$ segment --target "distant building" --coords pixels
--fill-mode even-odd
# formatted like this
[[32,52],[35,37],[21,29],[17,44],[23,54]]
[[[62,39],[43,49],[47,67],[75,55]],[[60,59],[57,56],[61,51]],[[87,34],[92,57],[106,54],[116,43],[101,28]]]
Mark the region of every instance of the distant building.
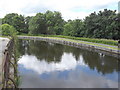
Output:
[[118,3],[118,13],[120,13],[120,0]]

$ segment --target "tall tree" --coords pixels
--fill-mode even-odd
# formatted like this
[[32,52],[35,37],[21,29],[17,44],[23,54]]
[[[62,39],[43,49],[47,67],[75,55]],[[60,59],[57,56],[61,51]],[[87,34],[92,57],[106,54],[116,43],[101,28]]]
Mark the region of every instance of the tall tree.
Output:
[[26,17],[25,18],[25,33],[28,33],[29,31],[29,23],[33,16],[28,16]]
[[8,24],[14,26],[18,32],[23,33],[25,32],[25,25],[24,16],[20,15],[19,15],[16,13],[11,13],[9,14],[8,14],[3,18],[2,23],[4,24]]
[[116,29],[117,26],[115,24],[116,20],[115,22],[116,13],[115,12],[117,11],[115,11],[104,9],[104,11],[99,11],[99,12],[97,15],[96,12],[92,13],[87,17],[85,19],[85,31],[86,29],[85,37],[98,38],[102,38],[113,39],[111,38],[115,37]]
[[84,34],[84,22],[83,21],[79,19],[74,19],[76,20],[71,21],[73,20],[69,21],[68,22],[68,23],[64,25],[64,32],[63,33],[64,35],[77,36],[79,37],[80,35],[82,37]]
[[46,18],[45,16],[46,20],[47,32],[47,34],[55,34],[54,28],[55,24],[54,17],[54,13],[53,12],[48,10],[48,12],[47,10],[45,14]]
[[64,20],[63,21],[62,16],[60,12],[55,11],[53,12],[48,10],[48,12],[47,10],[45,14],[46,18],[47,30],[48,34],[55,34],[59,35],[62,34],[63,30]]
[[47,33],[46,30],[47,32],[46,20],[45,15],[41,13],[37,13],[39,14],[35,14],[37,15],[35,16],[30,20],[29,24],[29,28],[30,32],[28,33],[33,34],[37,34],[35,35],[40,34],[46,34]]
[[65,23],[65,22],[62,18],[62,16],[60,12],[55,11],[54,14],[54,20],[55,24],[54,29],[56,34],[59,35],[63,33],[63,27]]

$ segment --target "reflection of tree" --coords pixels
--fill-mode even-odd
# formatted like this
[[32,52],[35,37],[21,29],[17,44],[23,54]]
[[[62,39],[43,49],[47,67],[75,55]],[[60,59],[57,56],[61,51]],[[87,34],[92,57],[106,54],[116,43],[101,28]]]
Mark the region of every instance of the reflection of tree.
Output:
[[114,71],[118,71],[118,64],[116,58],[108,56],[104,56],[104,57],[99,55],[99,54],[94,52],[88,51],[87,52],[83,52],[83,57],[85,62],[91,69],[95,69],[95,67],[98,72],[102,72],[102,74],[111,73]]
[[61,45],[51,43],[38,41],[31,41],[30,44],[31,49],[30,47],[30,53],[35,54],[36,57],[41,60],[45,59],[45,60],[49,62],[52,61],[56,61],[56,62],[61,60],[61,59],[63,52],[63,46]]
[[[63,53],[63,46],[62,45],[50,43],[41,41],[37,41],[31,40],[28,45],[29,46],[25,45],[25,42],[24,41],[26,40],[23,40],[22,43],[24,43],[24,44],[20,47],[24,49],[20,51],[22,52],[20,53],[25,54],[25,52],[30,55],[34,55],[40,60],[45,60],[49,62],[53,61],[58,62],[60,61]],[[24,51],[24,52],[21,51],[25,50]]]
[[72,53],[73,55],[76,59],[77,60],[79,60],[80,55],[84,56],[83,57],[83,59],[86,65],[87,64],[91,69],[95,70],[93,69],[97,69],[98,72],[102,72],[102,74],[111,73],[114,71],[118,71],[118,63],[116,59],[116,58],[108,56],[104,56],[104,57],[99,55],[98,53],[92,51],[88,51],[81,49],[76,48],[68,46],[64,46],[64,51],[67,53]]
[[112,73],[114,71],[118,71],[118,63],[116,59],[116,58],[108,56],[103,56],[105,57],[100,56],[99,54],[95,52],[89,51],[82,49],[80,49],[64,45],[50,43],[42,41],[26,40],[20,40],[18,45],[18,50],[21,55],[28,54],[28,55],[32,55],[36,56],[39,60],[46,60],[48,62],[60,62],[61,58],[64,52],[65,53],[71,53],[77,61],[80,60],[80,55],[84,56],[83,57],[83,59],[85,63],[86,64],[92,69],[94,70],[95,69],[99,72],[104,73],[102,74]]
[[116,59],[116,58],[108,56],[104,56],[104,57],[99,55],[98,53],[90,51],[88,51],[81,49],[76,48],[68,46],[64,46],[65,50],[64,48],[65,52],[70,53],[74,54],[72,55],[77,59],[75,60],[79,60],[80,55],[84,56],[83,57],[83,59],[86,65],[87,64],[91,69],[95,70],[93,69],[97,69],[98,72],[102,72],[102,74],[111,73],[114,71],[118,71],[118,63]]
[[72,53],[72,54],[78,62],[78,59],[79,61],[80,55],[82,55],[82,50],[74,47],[68,46],[64,46],[64,52],[68,53]]
[[25,54],[25,49],[26,47],[29,48],[28,45],[29,45],[28,42],[30,41],[26,40],[20,40],[18,41],[16,47],[17,45],[17,51],[19,55],[19,57]]

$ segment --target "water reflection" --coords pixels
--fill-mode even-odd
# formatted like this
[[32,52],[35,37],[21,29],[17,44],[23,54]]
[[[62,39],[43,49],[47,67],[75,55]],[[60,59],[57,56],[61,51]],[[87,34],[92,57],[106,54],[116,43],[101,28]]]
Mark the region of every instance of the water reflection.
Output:
[[56,63],[55,62],[51,62],[49,63],[44,60],[39,61],[35,56],[27,55],[21,56],[23,57],[19,59],[21,60],[17,63],[23,65],[24,68],[35,71],[36,72],[39,74],[41,74],[47,72],[59,71],[70,70],[74,70],[78,64],[79,65],[86,66],[84,63],[82,56],[81,57],[79,60],[80,61],[76,61],[71,54],[67,54],[65,53],[62,57],[60,62]]
[[19,71],[22,78],[20,87],[33,87],[31,88],[38,87],[45,88],[66,87],[81,87],[79,88],[86,87],[93,88],[93,87],[97,88],[102,87],[106,88],[109,87],[115,88],[113,87],[118,87],[118,62],[116,58],[110,56],[106,56],[106,54],[103,58],[99,53],[87,51],[72,47],[63,45],[50,43],[41,41],[29,40],[20,40],[18,45],[18,49],[20,56],[18,64],[19,64]]

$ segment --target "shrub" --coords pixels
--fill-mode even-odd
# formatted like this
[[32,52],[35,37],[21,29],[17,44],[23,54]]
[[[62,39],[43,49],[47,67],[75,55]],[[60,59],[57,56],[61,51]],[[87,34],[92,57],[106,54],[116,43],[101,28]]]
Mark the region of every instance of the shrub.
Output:
[[3,36],[14,36],[16,33],[17,35],[17,33],[14,27],[8,24],[4,24],[0,25],[0,30]]

